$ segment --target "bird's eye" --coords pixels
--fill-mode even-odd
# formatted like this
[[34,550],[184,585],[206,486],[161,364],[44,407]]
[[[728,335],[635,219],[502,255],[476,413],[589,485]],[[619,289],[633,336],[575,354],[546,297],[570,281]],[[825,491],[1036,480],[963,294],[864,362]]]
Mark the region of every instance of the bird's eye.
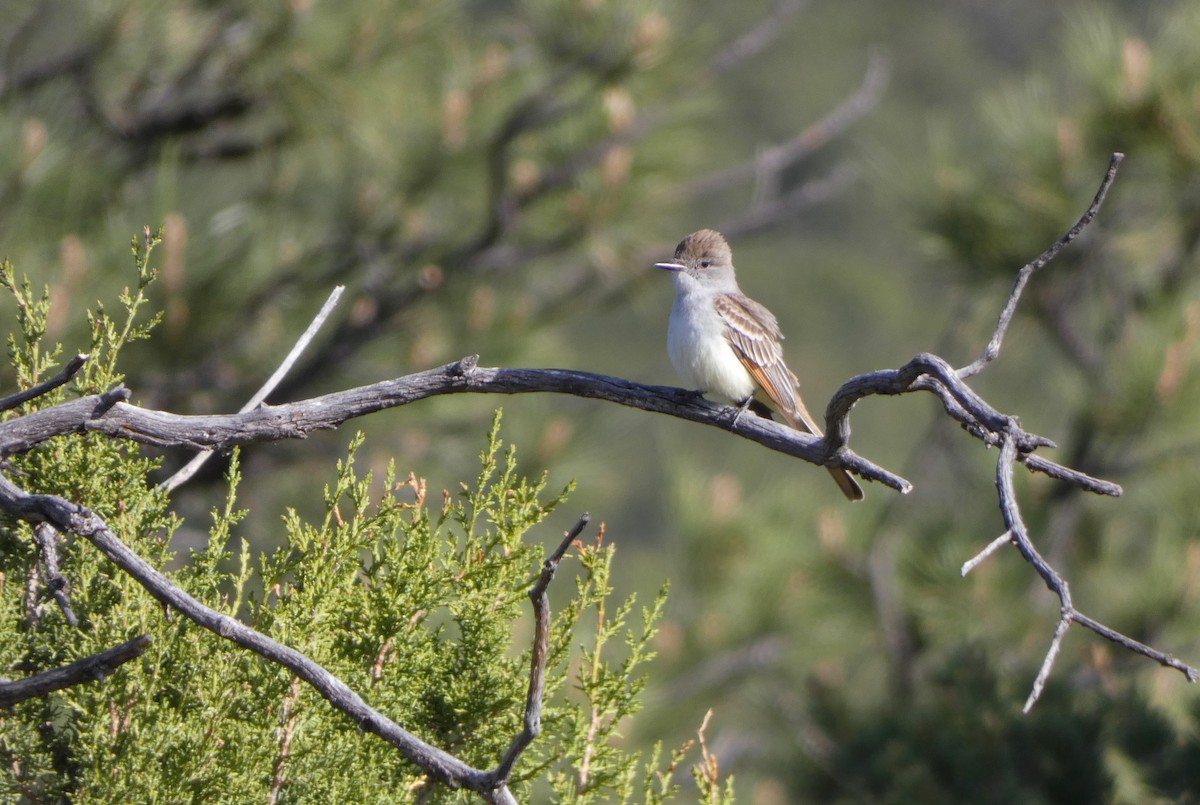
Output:
[[703,268],[707,268],[711,267],[711,261],[707,260],[702,260],[699,265]]

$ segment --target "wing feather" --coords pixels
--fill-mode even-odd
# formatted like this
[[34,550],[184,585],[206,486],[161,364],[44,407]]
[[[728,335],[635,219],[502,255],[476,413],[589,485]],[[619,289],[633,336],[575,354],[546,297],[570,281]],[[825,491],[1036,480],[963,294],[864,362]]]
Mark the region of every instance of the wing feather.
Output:
[[823,434],[797,393],[797,379],[784,363],[781,342],[783,337],[775,317],[767,308],[742,294],[719,294],[715,303],[717,311],[726,325],[725,336],[741,363],[774,406],[794,428],[819,436]]
[[[781,342],[783,338],[776,319],[767,308],[740,293],[719,295],[716,299],[716,308],[725,325],[725,335],[740,362],[771,402],[793,428],[822,437],[822,432],[798,395],[798,380],[784,363]],[[827,467],[830,473],[845,496],[851,500],[862,500],[862,489],[843,467]]]

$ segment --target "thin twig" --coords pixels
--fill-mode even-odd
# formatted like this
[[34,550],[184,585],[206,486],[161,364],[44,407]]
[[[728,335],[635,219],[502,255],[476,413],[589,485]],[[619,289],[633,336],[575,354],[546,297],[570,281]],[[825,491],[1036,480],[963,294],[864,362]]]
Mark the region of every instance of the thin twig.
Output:
[[824,176],[807,181],[784,195],[761,201],[750,207],[745,213],[725,221],[721,226],[721,230],[728,238],[736,238],[763,231],[777,225],[782,221],[795,219],[802,212],[825,203],[846,190],[857,176],[857,169],[847,161],[836,165]]
[[535,635],[531,658],[530,680],[527,696],[523,729],[513,740],[498,766],[492,773],[496,786],[507,784],[518,758],[541,732],[541,713],[545,688],[546,667],[549,651],[550,623],[550,611],[547,590],[565,553],[590,521],[590,514],[584,513],[566,535],[552,555],[545,560],[540,576],[528,594],[533,606],[535,621]]
[[1063,617],[1056,629],[1056,633],[1025,707],[1026,713],[1033,706],[1040,694],[1061,646],[1062,638],[1070,621],[1068,614],[1074,610],[1069,588],[1066,581],[1046,562],[1031,542],[1017,503],[1013,477],[1017,453],[1015,440],[1005,433],[1001,443],[997,464],[996,482],[1001,512],[1013,543],[1026,561],[1038,572],[1050,590],[1058,596]]
[[31,388],[0,399],[0,411],[7,411],[63,385],[76,375],[90,357],[88,353],[79,353],[72,358],[57,375]]
[[[282,380],[317,333],[336,305],[345,287],[339,285],[334,288],[312,321],[280,365],[271,376],[238,412],[245,413],[260,405]],[[190,479],[213,454],[214,450],[205,450],[195,456],[179,470],[159,485],[160,490],[170,492]]]
[[751,29],[740,35],[728,46],[718,51],[709,63],[714,72],[725,72],[762,51],[786,29],[784,23],[807,5],[807,0],[778,0],[776,7]]
[[147,635],[142,635],[115,647],[55,669],[22,680],[10,681],[0,681],[0,707],[10,707],[24,700],[46,695],[54,691],[92,681],[101,681],[122,664],[141,655],[153,640]]
[[1114,497],[1120,497],[1123,492],[1122,488],[1119,484],[1095,477],[1069,467],[1063,466],[1041,456],[1033,454],[1020,454],[1017,460],[1031,470],[1043,473],[1049,477],[1065,481],[1088,491]]
[[1005,545],[1012,542],[1011,532],[1006,532],[998,537],[990,543],[981,551],[971,559],[964,563],[961,569],[961,576],[965,577],[975,568]]
[[1007,416],[993,408],[964,382],[996,357],[1029,276],[1049,262],[1094,219],[1114,179],[1123,155],[1114,153],[1090,207],[1065,235],[1035,260],[1023,267],[983,357],[957,372],[939,356],[921,353],[899,369],[868,373],[845,382],[828,404],[826,447],[834,465],[846,451],[849,438],[849,413],[858,400],[873,394],[903,394],[921,390],[936,394],[949,416],[958,421],[969,434],[1000,450],[997,468],[999,501],[1007,531],[961,568],[964,575],[1009,540],[1060,600],[1061,618],[1026,705],[1026,711],[1036,703],[1060,650],[1068,626],[1075,622],[1120,645],[1185,674],[1189,681],[1200,681],[1200,672],[1167,654],[1128,637],[1080,613],[1073,605],[1067,581],[1042,557],[1033,544],[1019,510],[1012,478],[1016,462],[1096,494],[1120,496],[1121,486],[1056,463],[1033,453],[1040,448],[1054,446],[1050,440],[1024,431],[1015,417]]
[[1004,337],[1014,314],[1024,288],[1033,273],[1047,264],[1065,247],[1071,243],[1091,222],[1098,212],[1116,176],[1117,171],[1124,157],[1124,153],[1114,152],[1111,157],[1107,170],[1091,204],[1074,226],[1038,257],[1021,269],[1005,306],[1000,316],[995,330],[982,356],[970,365],[958,370],[959,378],[968,378],[978,373],[998,355]]
[[[683,190],[685,195],[698,197],[710,195],[767,173],[776,174],[808,156],[818,148],[841,135],[879,103],[890,79],[890,61],[882,51],[874,50],[870,54],[867,68],[859,88],[818,121],[806,127],[791,138],[761,151],[751,159],[733,166],[701,176]],[[721,230],[728,235],[731,229],[723,224]]]
[[58,563],[58,546],[60,535],[58,531],[48,523],[43,522],[35,525],[33,529],[35,540],[41,559],[45,583],[57,602],[68,624],[72,627],[78,627],[78,619],[71,606],[69,596],[70,584],[60,571]]
[[1189,682],[1200,682],[1200,671],[1168,654],[1133,639],[1129,638],[1073,609],[1070,614],[1071,620],[1117,644],[1129,650],[1143,655],[1166,667],[1172,668],[1185,674]]
[[280,717],[282,725],[279,731],[279,749],[276,759],[272,783],[267,799],[267,805],[276,805],[286,782],[286,771],[291,755],[291,746],[298,720],[298,704],[301,693],[300,681],[298,677],[293,677],[288,695],[284,697],[280,707]]
[[709,800],[715,800],[719,793],[719,763],[715,754],[710,751],[707,741],[706,732],[713,714],[712,707],[706,713],[701,725],[697,732],[697,736],[701,751],[701,760],[694,769],[698,774],[697,782],[707,786],[707,791],[704,792]]
[[1154,660],[1163,666],[1180,671],[1191,682],[1200,681],[1200,670],[1178,660],[1170,655],[1141,643],[1079,612],[1074,606],[1068,584],[1054,568],[1049,565],[1032,544],[1017,504],[1012,472],[1018,455],[1015,440],[1006,436],[1002,441],[997,467],[997,485],[1001,510],[1006,524],[1010,530],[1012,541],[1025,560],[1036,570],[1048,587],[1059,598],[1061,615],[1050,647],[1040,669],[1024,708],[1027,713],[1038,700],[1061,647],[1064,634],[1071,623],[1076,623],[1129,650]]
[[1041,696],[1054,663],[1061,649],[1062,643],[1071,622],[1071,617],[1062,617],[1057,625],[1053,639],[1033,684],[1029,695],[1022,709],[1023,713],[1028,714]]

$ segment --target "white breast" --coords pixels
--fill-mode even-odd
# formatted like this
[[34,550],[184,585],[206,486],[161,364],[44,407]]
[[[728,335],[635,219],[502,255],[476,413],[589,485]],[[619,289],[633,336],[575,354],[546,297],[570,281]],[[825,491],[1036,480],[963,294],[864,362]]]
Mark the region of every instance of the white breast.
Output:
[[668,352],[673,366],[689,386],[698,390],[711,393],[731,403],[740,403],[755,393],[756,385],[724,336],[725,325],[708,298],[699,297],[679,288],[677,283],[677,294],[671,311],[668,329]]

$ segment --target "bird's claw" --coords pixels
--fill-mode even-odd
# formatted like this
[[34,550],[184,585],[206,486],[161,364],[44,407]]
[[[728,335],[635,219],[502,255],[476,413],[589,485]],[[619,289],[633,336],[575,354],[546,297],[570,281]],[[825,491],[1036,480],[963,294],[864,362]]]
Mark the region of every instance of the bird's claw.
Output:
[[754,397],[749,397],[737,406],[734,414],[730,422],[729,428],[735,428],[741,417],[750,407],[753,401]]

